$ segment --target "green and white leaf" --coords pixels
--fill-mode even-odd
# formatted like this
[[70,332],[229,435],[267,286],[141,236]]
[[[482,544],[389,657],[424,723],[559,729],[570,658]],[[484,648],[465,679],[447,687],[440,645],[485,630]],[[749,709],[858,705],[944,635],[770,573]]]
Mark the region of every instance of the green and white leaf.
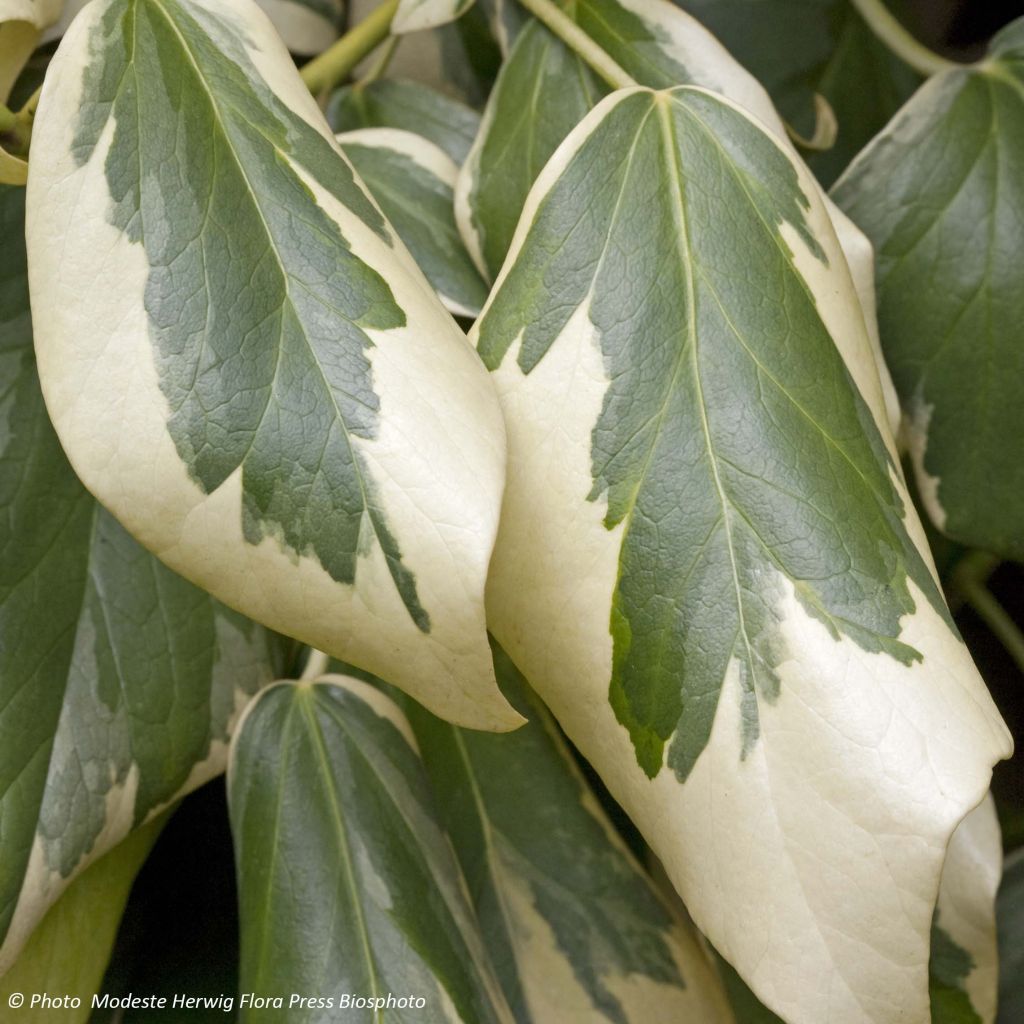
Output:
[[719,1024],[732,1023],[721,985],[691,926],[682,924],[659,896],[614,829],[578,769],[549,714],[501,649],[495,648],[495,671],[507,699],[530,721],[519,730],[501,736],[453,728],[407,700],[405,706],[441,807],[441,816],[459,856],[489,950],[518,1024],[618,1024],[679,1021]]
[[[230,810],[238,873],[241,929],[240,990],[267,993],[302,993],[335,999],[333,1007],[292,1008],[286,1017],[290,1022],[338,1020],[484,1024],[511,1024],[512,1018],[486,955],[454,853],[437,820],[433,799],[408,722],[394,703],[369,684],[340,676],[326,676],[314,684],[285,683],[269,688],[252,703],[234,742],[228,780]],[[424,1008],[345,1009],[340,1000],[344,994],[383,998],[391,994],[425,999]],[[273,1010],[243,1012],[243,1021],[278,1019]]]
[[165,823],[166,814],[139,829],[83,872],[47,912],[20,955],[0,981],[0,1005],[7,1007],[12,994],[76,995],[81,1001],[78,1008],[57,1011],[51,1006],[28,1006],[18,1011],[17,1020],[26,1024],[50,1024],[56,1015],[69,1024],[83,1024],[90,1019],[92,996],[100,990],[132,884]]
[[473,0],[400,0],[398,8],[391,24],[391,33],[399,35],[435,28],[458,19],[472,6]]
[[801,133],[809,136],[815,125],[815,95],[823,96],[836,116],[839,131],[834,145],[822,152],[807,155],[808,164],[822,182],[829,185],[845,168],[849,161],[884,125],[914,90],[921,79],[875,37],[850,0],[675,0],[719,38],[737,60],[764,84],[783,117]]
[[0,103],[6,103],[12,87],[41,38],[43,31],[59,19],[64,0],[0,0]]
[[465,249],[455,223],[453,191],[459,168],[444,151],[425,138],[408,131],[391,128],[367,128],[337,135],[342,149],[448,310],[455,315],[476,318],[486,300],[488,289]]
[[877,282],[882,344],[904,409],[904,435],[926,510],[937,527],[955,540],[1018,559],[1024,558],[1024,407],[1018,398],[1024,377],[1024,291],[1020,286],[1020,241],[1024,226],[1024,18],[997,35],[989,59],[974,69],[945,72],[930,79],[856,160],[833,190],[836,200],[871,239],[878,253]]
[[284,669],[286,643],[226,608],[170,571],[131,539],[79,484],[49,423],[36,376],[25,268],[23,189],[0,189],[0,236],[10,241],[0,252],[0,365],[5,386],[0,403],[0,507],[6,526],[0,558],[0,932],[0,972],[9,965],[46,910],[80,870],[177,797],[224,770],[227,738],[242,703]]
[[[489,281],[500,269],[531,185],[551,154],[589,109],[608,91],[583,61],[538,22],[532,19],[518,35],[488,102],[479,135],[461,171],[456,190],[456,215],[466,246]],[[723,94],[761,119],[795,156],[784,125],[765,90],[697,20],[665,0],[576,0],[566,11],[609,56],[640,83],[656,89],[689,83]],[[876,326],[873,251],[865,236],[827,199],[826,204],[857,287],[886,410],[892,424],[899,423],[898,399],[881,355]],[[522,96],[533,97],[529,116],[524,115]],[[847,352],[847,360],[866,359],[868,352]]]
[[366,128],[394,128],[415,133],[427,139],[446,152],[457,165],[462,165],[480,128],[480,115],[469,106],[419,82],[387,78],[367,83],[343,86],[332,94],[326,109],[326,117],[333,131],[341,133]]
[[40,376],[49,411],[77,474],[138,539],[171,567],[254,619],[405,686],[437,713],[474,727],[509,728],[519,723],[494,684],[484,622],[483,587],[498,518],[504,474],[504,425],[487,374],[343,156],[276,34],[251,0],[228,0],[213,6],[189,0],[95,0],[78,17],[50,68],[36,119],[28,194],[28,244]]
[[1011,752],[1010,737],[949,618],[899,469],[857,296],[827,209],[809,172],[781,143],[730,102],[704,90],[685,88],[665,93],[626,89],[603,101],[559,148],[532,189],[509,256],[472,336],[499,389],[509,431],[509,480],[487,596],[490,627],[653,846],[698,925],[767,1006],[793,1024],[925,1018],[931,917],[948,837],[986,791],[993,763]]
[[1016,1024],[1024,1015],[1024,850],[1019,849],[1007,860],[997,902],[998,947],[1000,954],[1000,981],[997,1021],[1001,1024]]
[[999,963],[996,935],[996,897],[1002,871],[1002,839],[993,799],[989,796],[965,817],[951,838],[943,869],[932,928],[930,968],[931,1016],[933,1024],[994,1024],[996,1017]]
[[344,5],[343,0],[256,0],[267,15],[289,50],[294,53],[305,55],[319,53],[328,47],[337,37],[343,23]]

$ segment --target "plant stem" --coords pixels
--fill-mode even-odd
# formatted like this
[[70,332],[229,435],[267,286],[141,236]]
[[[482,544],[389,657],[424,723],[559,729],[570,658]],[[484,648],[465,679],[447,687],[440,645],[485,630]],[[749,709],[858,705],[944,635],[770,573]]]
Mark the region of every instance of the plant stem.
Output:
[[310,648],[305,665],[301,674],[300,679],[305,681],[314,680],[321,676],[326,672],[329,662],[329,655],[314,648]]
[[399,0],[385,0],[366,17],[352,28],[323,53],[305,65],[300,72],[303,80],[312,93],[319,94],[339,83],[370,53],[387,37],[392,19],[397,9]]
[[366,74],[356,84],[360,87],[364,87],[377,80],[384,74],[401,38],[392,34],[380,49],[379,54]]
[[997,557],[981,551],[973,551],[964,557],[953,573],[950,606],[954,608],[966,603],[981,619],[1013,659],[1020,670],[1024,673],[1024,634],[988,588],[987,581],[1000,562]]
[[609,85],[614,89],[635,87],[639,84],[565,14],[550,0],[521,0],[521,4],[533,14],[580,57]]
[[898,57],[911,67],[926,77],[944,71],[963,68],[969,66],[945,58],[927,48],[910,33],[887,8],[882,0],[850,0],[853,5],[878,39]]

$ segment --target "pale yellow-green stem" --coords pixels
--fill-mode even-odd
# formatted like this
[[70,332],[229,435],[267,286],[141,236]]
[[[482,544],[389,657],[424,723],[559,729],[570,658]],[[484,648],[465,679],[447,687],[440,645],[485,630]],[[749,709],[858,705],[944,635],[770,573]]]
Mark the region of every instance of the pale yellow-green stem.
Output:
[[916,39],[887,8],[882,0],[850,0],[853,5],[878,39],[900,59],[926,77],[945,71],[969,66],[945,58],[929,49]]
[[303,67],[300,72],[302,79],[314,95],[319,94],[341,82],[368,55],[388,36],[392,19],[397,9],[399,0],[385,0],[367,16],[347,32],[330,47]]

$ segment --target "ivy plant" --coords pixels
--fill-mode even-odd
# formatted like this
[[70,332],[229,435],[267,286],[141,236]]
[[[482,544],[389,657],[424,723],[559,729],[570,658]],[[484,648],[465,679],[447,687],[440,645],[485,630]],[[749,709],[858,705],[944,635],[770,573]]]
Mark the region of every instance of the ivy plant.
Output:
[[[986,685],[1024,670],[1019,611],[995,587],[1024,555],[1024,19],[1006,25],[978,58],[930,49],[879,0],[385,0],[364,10],[329,0],[0,0],[0,997],[15,1020],[64,1020],[133,1020],[141,1010],[106,971],[133,881],[181,800],[225,772],[239,924],[209,1008],[238,1020],[519,1024],[994,1024],[1024,1015],[1015,969],[1024,890],[1000,871],[1024,809],[989,786],[1013,739]],[[960,636],[966,615],[988,635],[973,651]]]

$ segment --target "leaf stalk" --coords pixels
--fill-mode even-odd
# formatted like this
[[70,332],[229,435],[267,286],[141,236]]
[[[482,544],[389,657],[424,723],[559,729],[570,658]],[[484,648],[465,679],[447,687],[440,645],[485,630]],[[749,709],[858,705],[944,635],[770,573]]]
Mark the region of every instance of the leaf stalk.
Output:
[[321,54],[306,64],[300,71],[302,79],[313,94],[317,95],[335,86],[351,73],[354,68],[388,36],[392,19],[398,7],[399,0],[386,0]]
[[892,52],[912,68],[926,77],[949,70],[963,69],[969,65],[950,60],[929,49],[916,39],[888,9],[882,0],[851,0],[852,4],[878,39]]

